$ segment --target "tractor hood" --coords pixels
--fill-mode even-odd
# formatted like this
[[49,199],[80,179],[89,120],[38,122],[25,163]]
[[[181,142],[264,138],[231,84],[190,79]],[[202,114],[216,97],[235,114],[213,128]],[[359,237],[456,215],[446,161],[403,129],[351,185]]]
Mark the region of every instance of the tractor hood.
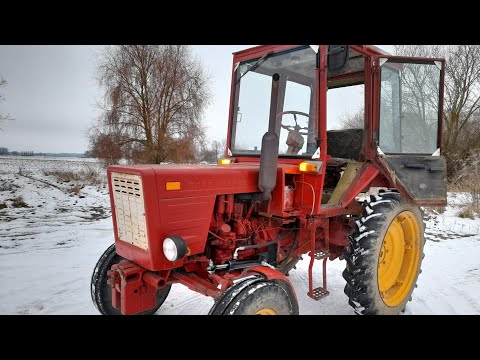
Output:
[[[232,164],[230,165],[146,165],[112,166],[108,166],[108,172],[124,173],[140,175],[145,183],[155,179],[158,198],[162,199],[205,196],[223,194],[260,192],[257,184],[259,171],[259,164]],[[170,183],[179,183],[174,190],[167,190]]]
[[[155,181],[159,199],[164,199],[186,197],[193,197],[226,194],[244,193],[261,192],[258,187],[259,163],[239,163],[227,165],[140,165],[118,166],[108,166],[109,178],[111,172],[133,174],[140,175],[145,181],[149,178]],[[284,164],[278,164],[278,172],[282,173],[288,170],[291,173],[298,171],[298,165]],[[167,183],[179,183],[179,190],[167,190]]]
[[[186,241],[191,255],[200,254],[204,249],[217,195],[261,192],[258,186],[259,166],[258,162],[248,164],[214,165],[153,165],[109,166],[107,170],[117,253],[121,256],[147,269],[154,271],[177,267],[182,264],[169,262],[162,255],[162,244],[165,237],[173,235],[180,236]],[[278,164],[277,181],[284,179],[283,172],[298,170],[298,165],[288,165]],[[281,208],[283,183],[277,184],[279,195],[273,200],[279,202],[278,208]]]
[[[232,164],[230,165],[180,165],[158,166],[152,168],[156,175],[159,198],[193,197],[224,194],[243,193],[259,192],[258,184],[259,164],[253,164],[248,165],[238,164]],[[170,191],[166,190],[166,182],[180,182],[180,190],[176,191]]]

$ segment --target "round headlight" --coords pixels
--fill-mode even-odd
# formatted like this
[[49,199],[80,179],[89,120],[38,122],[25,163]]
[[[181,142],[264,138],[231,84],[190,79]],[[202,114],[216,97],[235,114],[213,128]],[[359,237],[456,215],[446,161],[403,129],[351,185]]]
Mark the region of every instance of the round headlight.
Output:
[[171,236],[166,238],[163,242],[163,251],[165,256],[168,261],[174,262],[184,257],[186,253],[187,249],[186,243],[181,237],[177,236]]

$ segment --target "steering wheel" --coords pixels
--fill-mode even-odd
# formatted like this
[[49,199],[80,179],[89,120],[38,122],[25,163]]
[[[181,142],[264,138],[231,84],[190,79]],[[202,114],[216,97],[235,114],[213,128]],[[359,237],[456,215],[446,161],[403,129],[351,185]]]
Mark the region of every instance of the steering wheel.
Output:
[[[285,111],[277,114],[276,118],[283,117],[283,115],[291,114],[294,116],[295,126],[289,125],[285,125],[281,122],[281,127],[288,131],[296,131],[303,135],[308,135],[308,127],[300,127],[297,122],[297,115],[301,115],[311,119],[311,115],[308,114],[303,112],[297,111]],[[302,132],[299,130],[307,130],[307,132]]]

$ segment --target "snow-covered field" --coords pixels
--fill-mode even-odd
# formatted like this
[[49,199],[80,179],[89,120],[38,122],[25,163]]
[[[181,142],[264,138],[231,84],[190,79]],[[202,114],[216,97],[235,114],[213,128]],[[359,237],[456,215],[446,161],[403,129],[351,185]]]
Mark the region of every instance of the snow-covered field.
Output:
[[[109,200],[104,175],[98,164],[87,159],[0,157],[0,314],[98,314],[90,299],[90,279],[92,271],[100,255],[113,241],[112,222],[110,216]],[[452,192],[449,196],[449,205],[443,214],[426,212],[427,241],[424,251],[426,255],[416,290],[405,314],[480,314],[480,219],[462,219],[455,216],[458,210],[468,198],[469,194]],[[347,303],[347,299],[343,292],[344,281],[341,275],[345,265],[343,261],[336,260],[328,263],[328,281],[330,296],[317,302],[307,296],[307,280],[308,256],[289,274],[299,298],[301,314],[353,314],[353,310]],[[214,301],[175,284],[168,298],[157,314],[207,314]],[[60,181],[57,176],[51,174],[56,171],[78,173],[97,172],[104,181],[90,186],[83,180]],[[28,207],[16,201],[18,208],[13,207],[15,199],[21,196]],[[321,281],[320,261],[315,270],[316,278]],[[8,207],[1,209],[3,203]]]

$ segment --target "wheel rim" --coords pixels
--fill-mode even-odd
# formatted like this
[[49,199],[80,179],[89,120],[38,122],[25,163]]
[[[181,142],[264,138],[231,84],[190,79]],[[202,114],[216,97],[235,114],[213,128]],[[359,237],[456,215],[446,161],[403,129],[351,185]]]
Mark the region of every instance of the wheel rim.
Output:
[[264,308],[259,310],[254,314],[257,315],[278,315],[276,311],[270,308]]
[[395,218],[390,225],[386,233],[379,256],[378,267],[378,287],[383,300],[388,306],[393,307],[402,303],[410,291],[416,276],[419,260],[420,228],[416,216],[410,211],[404,211]]

